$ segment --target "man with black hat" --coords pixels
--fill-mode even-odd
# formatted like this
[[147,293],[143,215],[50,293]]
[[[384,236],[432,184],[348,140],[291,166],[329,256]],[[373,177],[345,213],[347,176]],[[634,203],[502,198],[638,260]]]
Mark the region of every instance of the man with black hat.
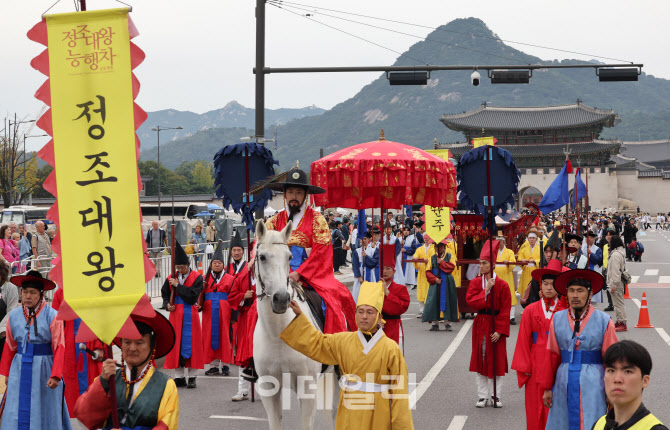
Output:
[[203,289],[203,282],[202,275],[190,269],[188,256],[177,240],[175,248],[175,265],[176,273],[169,276],[162,287],[162,296],[164,301],[169,300],[174,289],[174,303],[168,303],[167,308],[170,313],[169,320],[175,330],[177,347],[172,349],[165,359],[164,369],[175,369],[175,382],[178,387],[196,388],[196,381],[197,369],[204,369],[201,328],[199,314],[198,299]]
[[[204,280],[204,288],[199,299],[199,304],[202,310],[203,326],[202,324],[204,362],[210,364],[210,368],[204,374],[209,376],[221,374],[227,377],[230,373],[228,365],[233,363],[233,353],[231,343],[231,308],[227,300],[235,277],[224,272],[223,244],[220,243],[211,259],[210,266]],[[221,371],[219,367],[223,362],[223,367]]]
[[[591,231],[588,231],[582,245],[581,253],[587,257],[587,267],[589,270],[593,270],[599,273],[602,273],[603,257],[603,251],[595,243],[597,238],[597,234]],[[593,296],[592,300],[597,303],[603,303],[603,295],[602,291]]]
[[230,264],[228,273],[233,273],[235,278],[227,299],[232,310],[238,312],[237,325],[235,332],[234,349],[234,364],[240,366],[238,374],[238,391],[231,401],[241,401],[248,400],[251,387],[249,380],[254,380],[257,376],[253,368],[253,335],[257,319],[255,283],[244,258],[244,250],[239,232],[236,233],[231,245],[231,255],[233,260]]
[[[427,264],[431,257],[435,252],[435,248],[433,243],[426,235],[426,237],[421,246],[416,249],[414,256],[414,260],[426,261],[424,262],[415,262],[414,267],[417,271],[417,289],[416,296],[421,306],[417,318],[421,317],[424,309],[423,307],[426,300],[430,284],[429,283],[426,276],[427,270]],[[419,220],[416,224],[418,227],[422,227],[424,222]]]
[[614,324],[606,313],[597,310],[590,303],[592,294],[600,291],[605,283],[601,274],[590,270],[574,269],[561,274],[554,280],[554,287],[558,293],[567,297],[569,308],[555,314],[548,333],[548,348],[550,352],[550,370],[544,373],[540,384],[544,390],[543,404],[550,409],[546,429],[551,430],[572,430],[589,429],[607,410],[605,393],[603,380],[604,376],[603,355],[610,346],[618,341]]
[[445,330],[450,331],[452,330],[450,322],[458,322],[458,316],[457,293],[454,279],[452,274],[456,266],[456,255],[452,254],[447,251],[447,240],[446,238],[436,245],[436,251],[430,258],[427,263],[426,274],[427,279],[430,284],[425,307],[422,317],[422,322],[430,322],[431,326],[430,331],[439,331],[439,320],[442,319],[445,326]]
[[333,265],[333,248],[328,225],[322,215],[309,206],[309,194],[325,193],[325,189],[309,184],[306,172],[296,166],[285,173],[284,180],[270,183],[267,188],[284,192],[285,209],[269,219],[266,223],[267,229],[281,231],[291,220],[293,227],[288,243],[292,254],[290,264],[291,272],[289,276],[292,281],[302,283],[305,290],[313,290],[321,297],[326,306],[324,331],[329,334],[340,332],[355,327],[355,303],[346,287],[335,279]]
[[[171,378],[154,367],[154,361],[168,354],[175,344],[175,334],[169,321],[156,311],[152,317],[134,315],[130,316],[141,338],[119,337],[114,342],[121,350],[121,369],[112,357],[105,360],[101,374],[78,400],[75,406],[75,415],[88,429],[111,428],[112,424],[111,414],[118,413],[119,422],[123,429],[151,429],[178,430],[179,406],[178,393],[175,383]],[[118,411],[113,411],[109,395],[110,385],[109,378],[114,374]]]
[[569,233],[565,233],[565,240],[567,244],[567,256],[565,265],[570,269],[586,269],[588,264],[588,258],[582,254],[582,246],[583,238],[577,234]]
[[21,288],[21,307],[15,309],[10,312],[6,329],[6,340],[0,364],[1,385],[6,389],[4,411],[2,418],[2,428],[11,429],[72,429],[66,403],[63,400],[63,386],[60,382],[63,374],[64,355],[63,322],[56,319],[57,312],[44,301],[44,292],[56,288],[55,284],[42,276],[40,272],[32,270],[25,275],[12,277],[12,283]]

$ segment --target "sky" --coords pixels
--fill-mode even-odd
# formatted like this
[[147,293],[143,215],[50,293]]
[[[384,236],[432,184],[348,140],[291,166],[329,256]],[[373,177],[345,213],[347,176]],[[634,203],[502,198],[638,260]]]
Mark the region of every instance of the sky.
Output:
[[[146,54],[146,61],[134,71],[142,86],[136,102],[147,111],[174,109],[201,113],[221,108],[233,99],[248,107],[254,107],[255,0],[204,0],[179,2],[172,0],[125,0],[134,7],[131,16],[141,35],[133,40]],[[416,0],[412,2],[393,0],[342,0],[327,2],[320,0],[289,0],[296,3],[423,25],[434,28],[458,18],[478,17],[500,38],[641,63],[646,73],[670,80],[670,39],[667,35],[667,18],[670,14],[670,2],[645,0],[633,2],[623,0],[554,2],[517,0],[513,1]],[[403,52],[420,40],[323,16],[327,11],[289,11],[268,4],[266,16],[266,67],[283,67],[391,65],[399,55],[393,51]],[[30,66],[31,59],[43,50],[43,46],[28,40],[26,34],[55,0],[3,1],[0,6],[0,117],[34,119],[44,105],[32,96],[46,78]],[[352,97],[364,86],[378,77],[378,73],[342,73],[332,74],[270,75],[266,77],[266,108],[318,106],[326,110]],[[593,57],[511,44],[515,48],[547,60],[573,58],[588,60]],[[348,16],[352,19],[425,37],[431,29]],[[115,0],[87,0],[88,10],[124,7]],[[317,20],[388,47],[383,49],[311,21]],[[74,0],[61,0],[48,13],[74,12]],[[28,139],[28,150],[37,149],[47,142],[45,138]],[[36,128],[26,131],[33,135],[44,133]],[[312,13],[309,19],[295,14]],[[490,64],[499,62],[493,57]]]

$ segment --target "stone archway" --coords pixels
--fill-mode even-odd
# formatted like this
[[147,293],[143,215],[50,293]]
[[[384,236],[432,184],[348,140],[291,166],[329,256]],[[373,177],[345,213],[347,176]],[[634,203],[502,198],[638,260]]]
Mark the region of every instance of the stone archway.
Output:
[[520,190],[517,201],[517,210],[523,210],[527,204],[532,203],[539,205],[543,197],[543,193],[538,189],[532,186],[528,186]]

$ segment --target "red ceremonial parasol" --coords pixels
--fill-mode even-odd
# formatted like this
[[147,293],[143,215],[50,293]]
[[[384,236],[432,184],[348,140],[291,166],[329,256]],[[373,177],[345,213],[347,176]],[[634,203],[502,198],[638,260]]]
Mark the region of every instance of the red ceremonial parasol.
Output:
[[325,189],[327,193],[314,195],[315,204],[324,207],[342,207],[356,209],[387,207],[395,208],[413,204],[425,204],[437,207],[453,207],[457,205],[456,195],[457,189],[456,172],[453,164],[432,154],[408,145],[385,140],[383,129],[379,140],[348,147],[315,161],[311,165],[311,183]]

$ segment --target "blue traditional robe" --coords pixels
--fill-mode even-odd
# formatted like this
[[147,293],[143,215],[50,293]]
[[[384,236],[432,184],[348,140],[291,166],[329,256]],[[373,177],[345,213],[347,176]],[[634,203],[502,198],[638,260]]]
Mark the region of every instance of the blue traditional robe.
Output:
[[[404,241],[403,249],[405,250],[404,256],[404,260],[411,260],[415,254],[416,250],[420,245],[418,241],[414,235],[409,235]],[[404,280],[406,285],[416,285],[416,270],[413,263],[409,262],[403,262],[403,268]]]
[[[16,308],[9,315],[7,323],[7,336],[0,373],[6,375],[7,362],[11,360],[9,371],[4,413],[0,430],[36,430],[47,429],[51,430],[72,429],[70,419],[64,397],[62,380],[56,389],[47,388],[47,382],[52,376],[62,379],[62,366],[64,358],[63,322],[54,320],[58,313],[48,305],[43,305],[36,318],[37,333],[35,333],[35,323],[26,324],[23,307]],[[54,369],[54,352],[57,356],[58,366]]]

